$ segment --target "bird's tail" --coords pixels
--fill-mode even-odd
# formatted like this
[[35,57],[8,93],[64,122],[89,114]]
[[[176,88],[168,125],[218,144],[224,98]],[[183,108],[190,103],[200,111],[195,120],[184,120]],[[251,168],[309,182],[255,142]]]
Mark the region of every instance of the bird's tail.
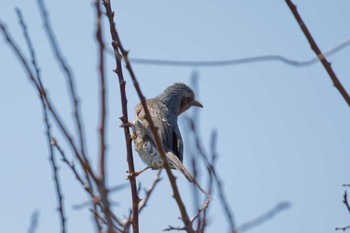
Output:
[[201,192],[211,199],[212,199],[209,193],[208,193],[201,187],[190,173],[179,159],[178,157],[171,152],[167,152],[166,155],[168,159],[176,170],[180,171],[190,182],[196,185]]

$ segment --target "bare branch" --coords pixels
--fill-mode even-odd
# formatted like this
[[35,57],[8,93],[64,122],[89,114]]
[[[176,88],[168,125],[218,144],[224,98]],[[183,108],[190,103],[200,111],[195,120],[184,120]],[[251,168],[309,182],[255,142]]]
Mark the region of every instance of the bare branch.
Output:
[[30,224],[28,229],[28,233],[35,233],[36,229],[38,228],[38,224],[39,212],[40,211],[36,210],[32,213],[31,218]]
[[[109,23],[113,49],[114,49],[116,56],[115,55],[116,69],[113,71],[117,74],[119,81],[120,92],[121,98],[122,112],[123,114],[121,118],[120,118],[123,124],[127,124],[129,122],[128,118],[127,101],[126,93],[125,88],[125,81],[123,75],[121,60],[121,56],[118,50],[118,43],[117,36],[115,31],[114,14],[111,9],[110,0],[104,0],[103,3],[106,10]],[[139,233],[138,213],[138,209],[139,199],[137,189],[136,181],[135,177],[131,175],[129,178],[131,192],[132,198],[132,214],[130,220],[132,224],[134,233]],[[132,149],[130,132],[128,127],[124,127],[124,134],[125,138],[127,155],[128,168],[130,174],[134,174],[135,170],[134,167],[133,154]],[[119,54],[119,56],[116,55]]]
[[347,192],[345,191],[343,196],[344,200],[343,198],[343,203],[344,203],[349,213],[350,213],[350,208],[347,197]]
[[201,213],[202,212],[206,209],[208,208],[210,201],[210,199],[207,199],[204,203],[203,205],[198,211],[191,219],[191,223],[192,222],[198,218]]
[[[70,169],[73,173],[75,177],[84,188],[87,193],[91,196],[94,210],[97,211],[96,204],[97,206],[96,198],[97,198],[93,192],[90,188],[90,186],[84,182],[83,178],[80,176],[73,162],[69,162],[63,150],[57,142],[56,139],[52,138],[51,143],[52,146],[55,147],[60,154],[61,155],[61,159]],[[98,230],[99,232],[102,229],[100,224],[98,220],[95,215],[95,223]]]
[[[278,55],[264,55],[260,56],[254,56],[242,58],[222,60],[202,61],[196,61],[174,60],[155,59],[139,58],[128,58],[132,64],[146,65],[165,66],[173,66],[184,67],[182,66],[191,67],[208,67],[231,66],[256,63],[265,62],[280,62],[290,66],[299,67],[303,67],[310,66],[315,64],[319,61],[318,57],[311,58],[307,60],[296,60],[288,58],[284,56]],[[350,45],[350,37],[342,42],[336,45],[322,54],[326,57],[333,55],[344,49]],[[108,48],[107,52],[114,57],[114,52]]]
[[[99,213],[95,210],[94,209],[90,209],[91,213],[92,212],[96,219],[97,219],[103,223],[103,224],[108,225],[107,221],[101,217]],[[114,224],[113,223],[113,228],[118,231],[121,232],[123,232],[123,230]]]
[[52,138],[51,142],[51,146],[52,145],[57,149],[61,156],[62,161],[68,166],[75,176],[76,178],[79,182],[85,189],[87,192],[92,194],[92,191],[88,185],[84,182],[82,177],[81,177],[76,169],[74,164],[73,162],[69,162],[63,150],[57,142],[55,138]]
[[[52,136],[51,135],[51,126],[49,120],[48,113],[45,101],[43,95],[40,94],[40,98],[42,106],[46,131],[47,140],[49,151],[50,158],[52,169],[55,188],[56,193],[58,201],[58,210],[60,218],[61,224],[61,232],[64,233],[66,232],[66,220],[63,201],[63,195],[58,173],[58,168],[56,164],[54,152],[53,147],[51,143]],[[26,25],[23,18],[21,11],[16,7],[16,13],[19,20],[20,25],[28,48],[30,52],[32,63],[36,73],[36,77],[41,90],[43,90],[42,82],[41,81],[40,70],[37,64],[35,53],[34,49],[29,36]]]
[[350,226],[345,226],[347,227],[337,227],[334,229],[338,231],[339,230],[345,231],[349,229],[350,229]]
[[172,230],[179,231],[186,231],[186,228],[184,227],[174,227],[169,225],[168,228],[163,229],[163,231],[174,231]]
[[[235,233],[236,225],[233,213],[228,203],[224,190],[222,182],[220,178],[217,174],[215,167],[209,160],[208,157],[200,140],[196,124],[194,120],[193,119],[189,119],[189,121],[190,127],[194,136],[197,149],[199,153],[198,154],[202,157],[205,164],[209,171],[211,176],[213,176],[213,180],[215,181],[218,192],[220,198],[219,199],[223,208],[227,220],[230,226],[231,231]],[[216,145],[216,135],[214,132],[212,139],[212,143]],[[214,151],[213,156],[213,161],[215,161],[217,157],[216,153]]]
[[[75,84],[73,76],[65,60],[62,55],[57,42],[53,31],[51,25],[50,20],[48,16],[48,12],[44,4],[44,0],[37,0],[39,8],[44,25],[45,31],[47,34],[48,38],[56,59],[62,70],[63,70],[68,83],[71,100],[73,104],[75,124],[77,128],[80,145],[80,151],[82,158],[81,164],[85,173],[85,176],[89,185],[92,190],[94,190],[93,184],[92,184],[90,176],[94,176],[91,169],[89,172],[89,161],[85,153],[85,149],[83,131],[83,127],[81,121],[79,103],[78,98],[76,92]],[[97,181],[96,177],[93,177],[94,181]],[[73,140],[68,138],[66,133],[65,137],[66,136],[69,140]],[[76,150],[76,155],[78,152]]]
[[85,149],[83,133],[83,129],[79,105],[79,101],[76,92],[75,81],[71,71],[69,67],[62,54],[53,31],[48,13],[43,0],[37,0],[40,12],[43,19],[44,27],[48,37],[51,46],[58,63],[65,74],[67,81],[69,85],[69,89],[74,108],[75,121],[77,128],[79,137],[81,153],[85,161],[88,161],[85,153]]
[[154,190],[156,186],[162,179],[160,176],[162,170],[159,170],[156,175],[156,176],[150,186],[150,187],[145,190],[145,196],[141,201],[139,205],[139,212],[141,212],[146,206],[150,197]]
[[96,20],[96,40],[98,41],[99,49],[99,65],[100,87],[100,115],[100,152],[100,178],[104,180],[105,178],[105,155],[106,147],[105,136],[106,118],[107,114],[106,105],[106,89],[105,78],[104,55],[104,50],[105,46],[102,38],[101,19],[102,14],[100,6],[100,0],[95,1],[97,19]]
[[300,27],[309,43],[311,47],[326,70],[328,74],[333,82],[334,86],[336,87],[343,97],[346,102],[350,107],[350,97],[349,95],[338,79],[336,75],[331,67],[331,64],[330,64],[322,53],[312,36],[302,19],[297,10],[297,7],[293,4],[291,0],[286,0],[286,2],[288,6],[292,12]]
[[[202,212],[208,208],[210,201],[210,199],[207,199],[204,203],[201,208],[199,208],[196,214],[192,217],[190,221],[192,225],[194,221],[199,217]],[[162,231],[167,231],[176,230],[180,231],[181,230],[188,230],[184,227],[174,227],[169,225],[168,228],[167,228]]]
[[[176,179],[172,173],[165,154],[163,147],[155,126],[149,112],[148,108],[146,104],[146,100],[142,93],[137,80],[130,63],[128,57],[128,52],[124,48],[120,40],[115,26],[114,19],[114,12],[112,12],[111,5],[109,0],[104,0],[104,4],[106,9],[106,14],[109,19],[111,34],[113,42],[112,45],[114,49],[115,56],[117,64],[117,68],[116,72],[120,77],[121,71],[121,67],[120,65],[121,55],[124,60],[126,65],[127,70],[128,70],[132,80],[137,93],[141,101],[141,103],[145,112],[145,119],[149,122],[151,130],[154,136],[156,145],[161,157],[171,185],[173,190],[173,195],[179,207],[181,214],[181,218],[185,225],[186,229],[190,232],[194,232],[193,228],[187,213],[186,208],[181,198],[178,188],[176,184]],[[124,79],[122,79],[123,82],[125,86],[125,83]]]
[[279,203],[273,208],[267,212],[256,218],[250,221],[239,226],[237,232],[245,232],[250,230],[270,220],[278,214],[283,211],[291,207],[289,202],[282,202],[280,203]]
[[105,157],[106,147],[105,137],[106,117],[106,92],[104,58],[104,45],[102,33],[101,20],[102,13],[101,11],[100,0],[95,0],[96,16],[96,39],[98,43],[99,47],[99,65],[100,87],[100,120],[100,130],[99,128],[100,134],[100,180],[98,184],[99,192],[100,190],[101,200],[104,206],[104,212],[106,220],[107,220],[108,232],[114,232],[113,226],[113,222],[111,217],[110,202],[108,198],[108,192],[105,181],[106,181],[105,167],[106,167]]

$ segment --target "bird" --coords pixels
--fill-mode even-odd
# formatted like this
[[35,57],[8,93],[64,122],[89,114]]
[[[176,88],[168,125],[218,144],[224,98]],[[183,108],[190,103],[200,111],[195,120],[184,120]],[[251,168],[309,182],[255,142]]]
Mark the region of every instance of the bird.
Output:
[[[154,98],[146,100],[146,104],[154,124],[156,128],[167,158],[168,163],[171,169],[175,169],[182,173],[190,182],[195,184],[203,193],[209,196],[207,192],[200,186],[183,164],[183,142],[178,125],[178,116],[180,115],[192,107],[196,107],[203,108],[203,105],[195,99],[195,95],[192,89],[183,83],[175,83],[167,88],[159,95]],[[157,148],[154,136],[151,130],[149,122],[145,119],[145,110],[140,102],[135,108],[135,117],[131,125],[133,131],[132,138],[134,142],[135,148],[141,159],[147,166],[147,167],[138,172],[135,172],[133,175],[137,176],[148,169],[158,170],[164,168],[163,161]]]

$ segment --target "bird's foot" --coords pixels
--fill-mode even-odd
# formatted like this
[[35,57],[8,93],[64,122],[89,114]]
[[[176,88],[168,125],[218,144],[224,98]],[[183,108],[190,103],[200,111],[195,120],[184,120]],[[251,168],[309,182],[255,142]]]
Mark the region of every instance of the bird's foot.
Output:
[[133,224],[134,222],[134,221],[133,217],[129,217],[131,218],[126,221],[130,224]]
[[140,175],[142,173],[140,172],[136,172],[126,171],[127,174],[128,172],[127,178],[126,176],[126,180],[131,180],[129,179],[134,178]]
[[131,140],[135,140],[137,137],[135,126],[135,124],[131,122],[126,122],[128,123],[123,123],[119,126],[123,128],[127,128],[127,127],[132,129],[132,134],[131,132],[130,138]]
[[126,122],[128,123],[123,123],[119,126],[123,128],[129,127],[134,128],[134,124],[131,122]]
[[128,175],[126,179],[127,180],[128,180],[133,177],[134,178],[138,176],[145,171],[151,167],[149,167],[147,165],[147,167],[141,170],[136,172],[127,171],[125,172],[129,174]]
[[135,140],[137,138],[137,134],[133,132],[130,137],[132,139],[130,140]]

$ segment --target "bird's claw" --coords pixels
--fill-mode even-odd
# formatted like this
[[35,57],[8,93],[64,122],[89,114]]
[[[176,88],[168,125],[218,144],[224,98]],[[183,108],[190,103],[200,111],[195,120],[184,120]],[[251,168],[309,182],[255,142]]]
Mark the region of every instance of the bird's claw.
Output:
[[123,128],[129,127],[133,128],[134,126],[134,124],[130,122],[126,122],[128,123],[123,123],[119,126]]
[[127,174],[128,172],[127,178],[126,176],[126,180],[131,180],[129,179],[133,178],[137,177],[140,173],[141,172],[136,172],[126,171]]
[[135,140],[137,137],[136,133],[132,133],[130,138],[133,140]]

